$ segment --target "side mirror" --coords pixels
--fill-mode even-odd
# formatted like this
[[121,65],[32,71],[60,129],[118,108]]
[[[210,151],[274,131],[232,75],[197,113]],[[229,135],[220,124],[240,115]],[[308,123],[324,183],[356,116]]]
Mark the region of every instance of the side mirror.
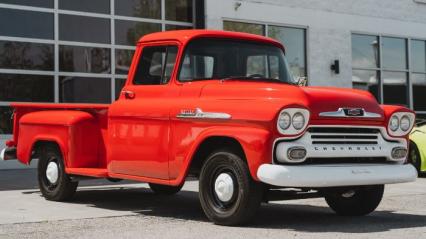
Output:
[[306,86],[307,84],[307,78],[305,77],[298,77],[297,80],[297,85],[302,86]]

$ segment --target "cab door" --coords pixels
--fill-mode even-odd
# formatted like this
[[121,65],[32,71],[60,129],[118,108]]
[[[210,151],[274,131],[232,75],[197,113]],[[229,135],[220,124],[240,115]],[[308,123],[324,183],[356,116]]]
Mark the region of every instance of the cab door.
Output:
[[108,168],[110,172],[115,173],[161,179],[169,179],[168,168],[169,158],[168,158],[170,134],[170,113],[171,103],[179,94],[179,88],[170,82],[174,72],[178,50],[178,45],[173,43],[162,44],[151,44],[144,46],[136,53],[137,65],[132,67],[134,71],[133,76],[129,73],[129,79],[122,91],[119,100],[112,104],[109,113],[109,161]]

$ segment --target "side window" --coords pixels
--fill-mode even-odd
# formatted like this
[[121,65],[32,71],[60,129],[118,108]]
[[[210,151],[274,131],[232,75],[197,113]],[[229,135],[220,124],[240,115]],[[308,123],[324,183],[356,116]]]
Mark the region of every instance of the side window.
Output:
[[134,76],[133,83],[135,85],[159,85],[168,83],[175,65],[178,48],[175,46],[157,46],[153,47],[144,47]]

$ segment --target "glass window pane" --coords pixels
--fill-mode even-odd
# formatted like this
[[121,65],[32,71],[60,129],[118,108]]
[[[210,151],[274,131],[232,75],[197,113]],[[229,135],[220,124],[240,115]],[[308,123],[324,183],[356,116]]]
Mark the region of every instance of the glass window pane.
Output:
[[54,34],[53,33],[54,15],[51,13],[47,13],[30,11],[0,8],[0,35],[6,36],[19,37],[39,38],[46,39],[53,39]]
[[163,84],[169,82],[174,69],[177,55],[178,49],[178,48],[174,46],[171,46],[167,48],[167,52],[164,72],[163,83]]
[[407,69],[407,57],[406,41],[405,39],[397,38],[384,37],[382,38],[383,42],[382,47],[383,51],[382,55],[383,63],[383,67],[387,69]]
[[34,102],[54,102],[54,83],[53,76],[24,75],[4,74],[0,74],[0,101],[11,101]]
[[0,68],[18,69],[37,70],[54,70],[54,46],[49,44],[32,43],[22,42],[0,41]]
[[194,0],[166,0],[165,2],[166,16],[166,20],[179,21],[188,22],[192,22],[193,20],[193,10],[192,1]]
[[202,80],[214,78],[220,79],[227,78],[232,78],[236,79],[243,78],[250,76],[254,78],[265,78],[262,80],[270,80],[269,77],[273,77],[277,80],[284,82],[293,82],[293,77],[289,74],[288,65],[285,58],[282,49],[271,44],[260,44],[251,42],[229,39],[223,39],[204,38],[192,40],[185,49],[184,60],[179,75],[179,80],[183,81],[196,80]]
[[91,12],[100,13],[106,13],[106,14],[110,13],[110,0],[60,0],[59,3],[59,8],[61,9],[79,11]]
[[157,32],[161,31],[161,24],[153,23],[142,22],[138,22],[122,20],[115,20],[115,31],[116,43],[122,45],[129,45],[134,46],[137,42],[142,36],[150,33]]
[[100,78],[78,77],[66,77],[64,76],[59,78],[59,90],[60,102],[75,103],[111,103],[111,78]]
[[166,31],[175,30],[181,30],[192,29],[192,27],[191,26],[187,26],[171,25],[166,25]]
[[157,19],[161,19],[161,0],[118,0],[120,1],[115,0],[115,14],[119,15],[128,16]]
[[73,72],[103,73],[110,73],[110,49],[106,48],[83,47],[75,46],[60,46],[59,51],[59,63],[60,71]]
[[213,56],[192,54],[190,55],[185,55],[185,57],[180,71],[179,80],[184,81],[189,81],[195,79],[209,79],[213,78],[213,71],[215,64],[215,59]]
[[375,68],[379,67],[379,41],[377,36],[360,35],[354,34],[352,36],[352,63],[353,67],[368,68]]
[[0,106],[0,135],[3,134],[12,134],[13,130],[13,124],[12,117],[13,111],[11,107],[4,106]]
[[266,55],[253,55],[247,57],[246,74],[246,76],[266,77],[268,77],[267,74],[267,68],[266,64],[267,60]]
[[110,43],[110,19],[80,16],[67,15],[61,14],[59,17],[59,36],[60,40],[73,41],[89,42],[102,43]]
[[54,0],[0,0],[0,3],[11,4],[23,5],[30,6],[38,7],[53,8],[54,4]]
[[426,52],[425,41],[412,40],[411,43],[411,59],[412,71],[419,72],[426,72]]
[[225,21],[223,23],[223,29],[229,31],[242,32],[260,35],[264,35],[265,33],[265,26],[261,24],[245,23],[241,22]]
[[117,100],[119,98],[121,91],[125,84],[126,80],[127,79],[117,79],[116,77],[115,82],[115,99]]
[[[177,52],[177,46],[160,46],[158,47],[144,47],[139,62],[133,81],[134,85],[156,85],[165,84],[169,81],[171,73],[175,63]],[[168,66],[165,68],[163,67]]]
[[413,86],[413,102],[414,110],[421,111],[426,111],[426,74],[412,74],[412,78],[411,79]]
[[407,74],[404,72],[384,72],[382,77],[383,81],[383,96],[384,104],[390,104],[401,105],[408,106],[407,85]]
[[353,88],[368,91],[374,95],[376,99],[380,102],[379,95],[379,90],[378,73],[377,71],[361,70],[353,70],[352,73],[352,78]]
[[272,26],[268,26],[268,36],[277,40],[284,44],[286,51],[286,56],[291,70],[293,74],[297,77],[306,76],[305,57],[306,53],[305,52],[306,49],[305,44],[305,29],[292,28],[286,27]]
[[115,68],[115,74],[123,74],[127,75],[132,61],[133,57],[135,51],[133,50],[116,49],[115,54],[116,65]]

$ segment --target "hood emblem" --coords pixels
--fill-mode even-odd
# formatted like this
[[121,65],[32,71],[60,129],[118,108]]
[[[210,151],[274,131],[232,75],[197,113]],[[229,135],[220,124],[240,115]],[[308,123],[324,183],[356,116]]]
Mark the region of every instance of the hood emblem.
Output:
[[353,117],[372,118],[380,118],[381,116],[381,114],[370,112],[365,111],[363,108],[340,108],[336,111],[324,112],[319,113],[319,116],[326,117]]
[[365,109],[359,108],[349,108],[347,109],[343,109],[346,115],[349,116],[363,116],[365,111],[363,110]]

